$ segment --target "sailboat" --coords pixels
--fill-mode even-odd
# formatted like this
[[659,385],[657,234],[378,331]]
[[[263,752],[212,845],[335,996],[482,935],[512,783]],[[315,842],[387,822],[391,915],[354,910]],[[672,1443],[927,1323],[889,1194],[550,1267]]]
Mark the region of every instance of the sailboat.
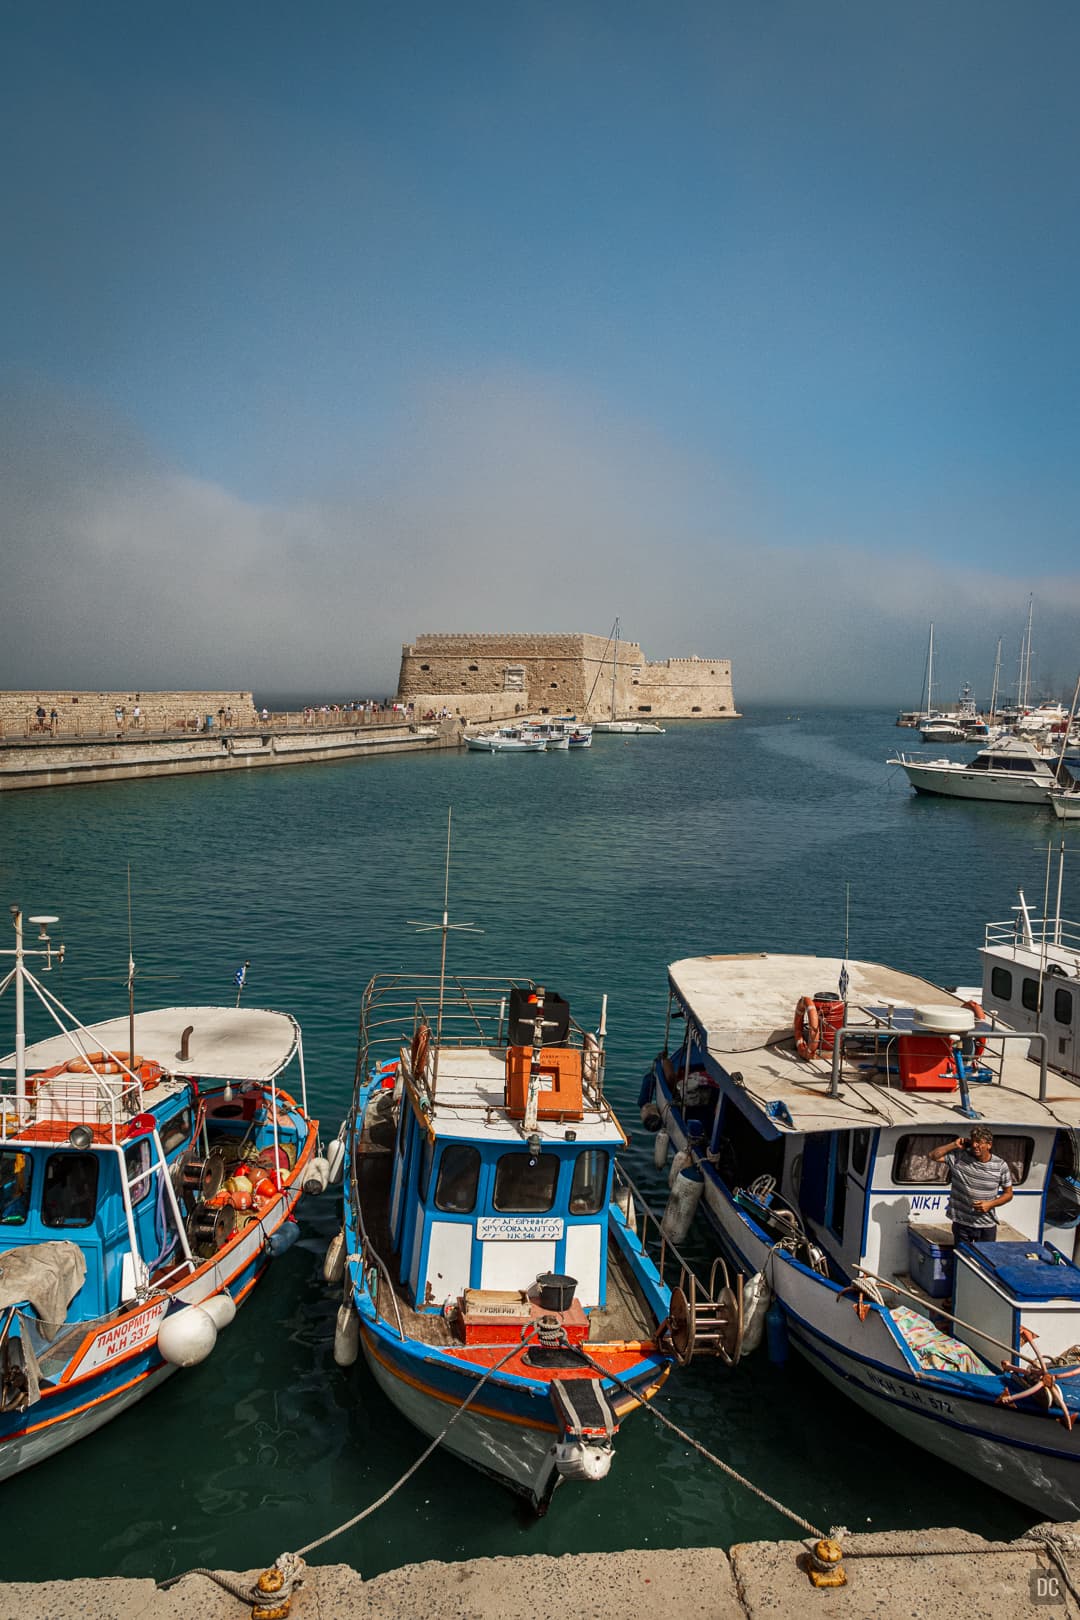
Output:
[[610,719],[592,722],[593,733],[636,734],[663,734],[665,729],[656,722],[627,719],[620,720],[616,718],[616,685],[618,650],[620,631],[620,620],[616,617],[612,631],[608,639],[612,649],[610,712]]

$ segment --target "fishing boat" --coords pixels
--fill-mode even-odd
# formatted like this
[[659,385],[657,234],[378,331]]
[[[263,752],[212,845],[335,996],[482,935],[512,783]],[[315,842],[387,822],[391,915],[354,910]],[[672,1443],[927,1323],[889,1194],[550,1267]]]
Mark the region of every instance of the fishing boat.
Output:
[[1056,789],[1073,785],[1073,779],[1060,760],[1049,756],[1032,743],[1016,737],[1004,736],[980,749],[973,760],[966,763],[945,758],[931,759],[921,754],[899,752],[886,763],[901,766],[916,793],[988,801],[1048,805],[1050,793]]
[[518,727],[505,727],[493,732],[485,733],[467,734],[464,739],[468,750],[492,753],[513,752],[528,752],[539,753],[545,751],[546,745],[543,739],[530,734],[526,728]]
[[[327,1252],[326,1280],[344,1283],[334,1354],[345,1365],[362,1353],[379,1388],[410,1422],[457,1457],[496,1479],[543,1514],[560,1480],[597,1481],[608,1475],[621,1422],[662,1385],[676,1357],[686,1355],[685,1324],[697,1301],[698,1346],[730,1357],[739,1314],[730,1295],[712,1301],[693,1281],[674,1244],[615,1161],[626,1139],[604,1093],[605,1011],[595,1033],[581,1029],[563,998],[527,979],[446,979],[444,968],[431,977],[376,976],[363,992],[356,1090],[343,1133],[346,1152],[344,1227]],[[666,1327],[674,1309],[684,1332],[678,1346]],[[673,1289],[662,1274],[674,1260],[680,1273]]]
[[[14,907],[14,965],[0,984],[14,993],[16,1050],[0,1062],[0,1479],[15,1474],[101,1427],[178,1370],[204,1361],[273,1256],[288,1248],[299,1232],[293,1214],[303,1191],[323,1191],[332,1168],[317,1152],[318,1124],[308,1116],[300,1028],[289,1014],[237,1006],[172,1006],[82,1026],[44,980],[65,955],[48,934],[57,917],[36,916],[37,943],[24,944],[22,912]],[[28,993],[56,1032],[27,1045],[23,1013]],[[299,1102],[278,1081],[294,1064],[299,1070]],[[32,973],[27,957],[43,958],[39,974]]]
[[[642,1120],[658,1133],[658,1160],[670,1145],[690,1157],[701,1174],[701,1203],[729,1260],[747,1276],[764,1277],[773,1296],[771,1341],[781,1357],[787,1341],[856,1404],[920,1446],[1050,1518],[1074,1518],[1080,1510],[1080,1267],[1075,1264],[1080,1216],[1078,1025],[1080,1018],[1080,928],[1030,917],[1023,898],[1012,922],[987,926],[981,1000],[873,962],[769,953],[690,958],[669,967],[667,1036],[641,1087]],[[931,1157],[967,1135],[976,1120],[990,1126],[1016,1186],[992,1242],[954,1245],[948,1213],[947,1165]]]
[[580,724],[575,717],[561,717],[549,721],[532,723],[526,729],[528,735],[541,739],[548,751],[566,751],[591,747],[592,727]]

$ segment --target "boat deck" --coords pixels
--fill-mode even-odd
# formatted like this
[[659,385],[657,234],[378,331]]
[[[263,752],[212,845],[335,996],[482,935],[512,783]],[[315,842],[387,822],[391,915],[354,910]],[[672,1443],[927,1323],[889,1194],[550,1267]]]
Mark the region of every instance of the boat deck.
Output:
[[[963,999],[924,979],[879,964],[813,956],[759,953],[691,958],[674,963],[669,970],[670,984],[687,1009],[710,1054],[729,1074],[737,1074],[750,1099],[762,1109],[783,1102],[797,1131],[892,1125],[935,1126],[950,1134],[962,1123],[960,1091],[904,1090],[896,1073],[886,1074],[879,1065],[888,1057],[895,1070],[897,1037],[911,1030],[910,1013],[915,1006],[962,1007]],[[1045,1103],[1039,1101],[1040,1069],[1023,1039],[995,1040],[993,1032],[980,1030],[988,1039],[981,1063],[993,1072],[992,1084],[972,1084],[971,1096],[980,1116],[988,1123],[1080,1126],[1080,1084],[1050,1070]],[[823,985],[837,985],[845,967],[849,977],[848,1026],[877,1037],[876,1051],[843,1051],[838,1095],[831,1096],[832,1050],[808,1062],[798,1058],[793,1037],[793,1014],[800,997],[819,994]]]

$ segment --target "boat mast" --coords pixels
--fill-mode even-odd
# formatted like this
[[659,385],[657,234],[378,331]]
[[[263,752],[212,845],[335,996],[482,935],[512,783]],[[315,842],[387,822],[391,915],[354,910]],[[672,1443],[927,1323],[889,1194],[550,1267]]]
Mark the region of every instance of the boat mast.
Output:
[[1055,773],[1055,778],[1060,786],[1065,757],[1076,714],[1078,701],[1080,701],[1080,674],[1078,676],[1068,720],[1063,733]]
[[[27,1110],[25,1010],[25,984],[28,973],[24,959],[30,955],[45,957],[43,972],[51,970],[53,955],[53,946],[48,934],[48,927],[60,920],[54,915],[37,915],[26,920],[38,927],[39,949],[26,950],[23,940],[23,915],[20,907],[13,903],[10,908],[15,935],[15,949],[2,951],[0,955],[15,957],[15,966],[0,985],[0,991],[14,979],[16,1035],[15,1096],[16,1112],[20,1125],[24,1122]],[[56,952],[57,958],[62,964],[64,956],[64,946],[60,945]]]
[[613,632],[613,653],[611,695],[611,720],[614,721],[616,717],[616,684],[617,662],[620,628],[619,618],[616,616]]
[[998,637],[995,661],[989,715],[989,719],[992,724],[995,717],[997,696],[999,681],[1001,661],[1002,638]]
[[1032,642],[1033,597],[1029,594],[1029,611],[1024,645],[1023,664],[1023,692],[1022,707],[1026,711],[1029,703]]
[[929,719],[932,713],[933,648],[934,632],[934,626],[932,621],[930,625],[927,657],[924,717]]

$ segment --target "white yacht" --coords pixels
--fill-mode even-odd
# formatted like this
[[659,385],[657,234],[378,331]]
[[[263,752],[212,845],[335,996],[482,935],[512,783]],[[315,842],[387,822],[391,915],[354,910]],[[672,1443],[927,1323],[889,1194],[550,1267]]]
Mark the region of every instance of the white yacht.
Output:
[[971,799],[1049,805],[1052,790],[1075,787],[1075,781],[1058,761],[1023,739],[1006,736],[981,749],[969,764],[947,759],[928,759],[917,754],[898,753],[887,762],[902,766],[916,792]]

